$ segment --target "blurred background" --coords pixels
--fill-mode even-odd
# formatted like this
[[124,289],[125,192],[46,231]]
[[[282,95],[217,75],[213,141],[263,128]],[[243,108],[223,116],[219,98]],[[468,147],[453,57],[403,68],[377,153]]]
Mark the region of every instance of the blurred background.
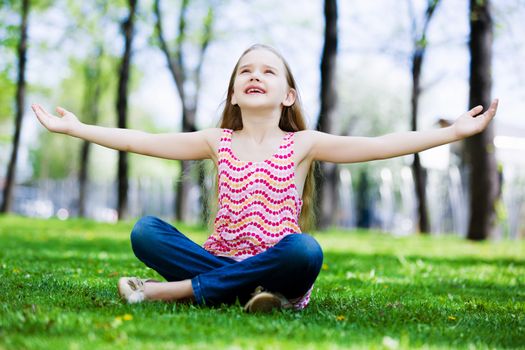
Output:
[[525,71],[523,64],[525,57],[525,2],[521,0],[441,0],[371,1],[359,0],[291,1],[263,0],[139,0],[99,1],[1,0],[0,5],[0,193],[1,211],[34,217],[67,219],[80,216],[108,222],[150,214],[191,223],[204,223],[209,219],[208,200],[214,188],[210,162],[178,162],[116,152],[69,137],[46,132],[31,112],[30,103],[40,103],[50,111],[59,105],[73,112],[85,123],[138,129],[153,133],[191,131],[217,126],[231,71],[242,52],[255,42],[274,46],[288,60],[298,84],[309,128],[341,135],[376,136],[391,132],[446,127],[468,108],[500,98],[500,107],[494,123],[481,135],[419,154],[382,161],[345,165],[321,164],[318,169],[318,227],[375,228],[401,236],[414,233],[453,234],[472,239],[519,239],[525,237]]

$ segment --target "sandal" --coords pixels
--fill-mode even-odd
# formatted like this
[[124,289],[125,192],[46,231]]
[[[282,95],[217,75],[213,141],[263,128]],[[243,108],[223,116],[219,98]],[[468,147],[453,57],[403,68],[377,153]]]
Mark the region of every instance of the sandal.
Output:
[[142,279],[135,277],[121,277],[118,282],[118,288],[119,294],[123,300],[130,304],[139,303],[145,300],[144,289],[144,284],[147,282],[160,282],[155,280],[149,279]]

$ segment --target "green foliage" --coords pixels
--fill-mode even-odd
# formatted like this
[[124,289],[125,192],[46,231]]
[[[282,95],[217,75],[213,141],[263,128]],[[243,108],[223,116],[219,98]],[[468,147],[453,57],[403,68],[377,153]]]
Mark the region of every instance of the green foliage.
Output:
[[0,2],[0,57],[3,57],[0,61],[0,124],[13,119],[14,110],[13,109],[15,100],[16,74],[15,63],[16,65],[16,50],[19,39],[19,20],[12,3],[4,0]]
[[13,108],[14,107],[15,85],[13,81],[9,77],[6,71],[0,72],[0,123],[2,123],[13,118],[14,111]]
[[[119,276],[130,275],[160,278],[134,257],[129,245],[129,233],[134,223],[100,224],[83,220],[40,220],[12,217],[0,217],[0,278],[3,282],[0,297],[0,348],[11,349],[29,348],[194,349],[240,348],[245,349],[347,349],[407,349],[414,348],[437,349],[481,349],[521,347],[525,342],[525,260],[523,256],[524,242],[473,243],[452,237],[415,237],[397,238],[379,233],[334,231],[315,235],[325,251],[324,265],[314,289],[310,306],[301,312],[285,311],[267,315],[251,315],[242,313],[240,305],[211,308],[156,302],[133,305],[125,305],[117,298],[116,283]],[[201,244],[208,234],[198,228],[177,224],[179,229]]]
[[40,179],[62,179],[72,175],[78,168],[78,163],[80,144],[79,140],[71,138],[67,136],[52,134],[48,132],[44,132],[38,139],[38,143],[34,148],[30,150],[30,159],[33,169],[33,178]]
[[423,49],[427,47],[428,43],[427,39],[425,35],[423,35],[416,43],[416,47],[419,49]]
[[[78,170],[80,144],[80,140],[65,136],[52,134],[43,129],[37,142],[30,151],[30,156],[35,178],[44,178],[49,177],[54,179],[68,177]],[[71,74],[61,82],[59,92],[60,95],[56,97],[57,104],[60,105],[76,114],[81,121],[88,122],[81,113],[85,88],[92,83],[84,73],[84,71],[92,58],[82,59],[71,58],[69,67]],[[102,79],[104,79],[103,90],[101,96],[101,109],[102,122],[109,122],[108,118],[114,115],[105,111],[111,111],[113,106],[113,98],[114,94],[107,89],[115,85],[110,78],[113,69],[110,58],[103,58],[103,70]],[[55,113],[52,109],[50,112]]]

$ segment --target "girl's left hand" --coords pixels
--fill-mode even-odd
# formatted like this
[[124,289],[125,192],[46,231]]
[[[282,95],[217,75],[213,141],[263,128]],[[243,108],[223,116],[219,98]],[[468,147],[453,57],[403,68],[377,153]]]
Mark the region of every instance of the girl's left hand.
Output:
[[479,133],[483,131],[494,117],[496,113],[498,105],[498,99],[494,99],[487,111],[479,116],[483,109],[481,105],[473,108],[469,111],[460,116],[453,125],[455,133],[458,139],[462,139]]

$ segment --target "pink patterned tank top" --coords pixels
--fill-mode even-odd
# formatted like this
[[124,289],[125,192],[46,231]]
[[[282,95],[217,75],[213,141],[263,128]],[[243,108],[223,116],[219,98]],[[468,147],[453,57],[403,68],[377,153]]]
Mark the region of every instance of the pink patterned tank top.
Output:
[[[233,130],[224,128],[218,151],[218,196],[219,206],[214,225],[214,231],[204,244],[204,249],[217,256],[225,256],[240,261],[265,251],[276,244],[285,236],[291,234],[301,233],[298,221],[302,205],[302,200],[299,196],[295,183],[295,165],[292,157],[294,153],[293,146],[294,133],[290,132],[285,135],[277,152],[268,159],[260,162],[243,161],[237,158],[231,148]],[[297,308],[302,308],[308,304],[310,291],[302,298],[292,301]]]

